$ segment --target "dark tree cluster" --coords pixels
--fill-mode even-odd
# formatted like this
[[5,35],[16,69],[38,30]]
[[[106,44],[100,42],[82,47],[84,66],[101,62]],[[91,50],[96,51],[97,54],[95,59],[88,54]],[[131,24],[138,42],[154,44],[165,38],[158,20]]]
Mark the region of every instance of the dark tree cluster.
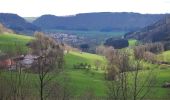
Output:
[[89,45],[87,44],[81,44],[80,47],[81,50],[85,52],[87,52],[89,48]]
[[128,47],[129,43],[128,44],[128,40],[124,39],[118,39],[110,38],[106,40],[104,44],[106,46],[111,46],[115,48],[115,49],[119,49],[123,48]]
[[166,41],[168,42],[164,42],[164,47],[165,51],[170,50],[170,41]]

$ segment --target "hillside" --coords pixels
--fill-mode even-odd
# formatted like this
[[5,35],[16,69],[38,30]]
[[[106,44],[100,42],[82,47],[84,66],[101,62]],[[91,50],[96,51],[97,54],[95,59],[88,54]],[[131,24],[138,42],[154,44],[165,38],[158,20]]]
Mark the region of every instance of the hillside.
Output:
[[27,33],[28,34],[33,32],[37,30],[39,30],[41,29],[36,26],[28,22],[24,19],[18,15],[17,14],[5,13],[0,13],[0,23],[1,23],[6,27],[11,29],[18,33]]
[[147,41],[157,42],[158,41],[169,41],[170,39],[170,16],[167,16],[162,19],[153,24],[150,25],[144,28],[134,32],[132,32],[125,34],[125,38],[132,38],[144,41],[146,42]]
[[26,45],[31,39],[32,41],[32,37],[21,35],[9,33],[4,32],[6,33],[1,33],[0,36],[0,51],[3,51],[1,52],[6,51],[6,52],[9,51],[15,51],[16,50],[18,46],[22,48],[22,52],[25,52],[27,49]]
[[[87,91],[87,88],[91,89],[96,94],[94,95],[100,96],[104,96],[106,91],[106,88],[104,84],[104,70],[102,70],[102,66],[103,68],[106,64],[106,63],[105,59],[101,56],[93,54],[87,53],[73,52],[69,52],[69,53],[65,55],[65,70],[69,76],[71,80],[70,81],[70,86],[75,89],[74,93],[73,91],[74,95],[80,95]],[[92,67],[93,68],[89,70],[83,69],[74,69],[74,65],[78,64],[80,63],[86,63],[91,65]],[[95,65],[96,61],[99,61],[100,63],[99,69],[97,70],[95,69]]]
[[10,29],[5,27],[4,25],[0,23],[0,34],[4,33],[5,32],[10,33],[14,33],[13,30]]
[[33,24],[38,26],[42,28],[43,29],[53,29],[72,30],[85,30],[83,31],[95,30],[107,32],[110,31],[130,31],[142,28],[148,25],[153,23],[163,17],[165,15],[157,14],[148,14],[130,13],[123,13],[125,12],[119,13],[115,13],[104,12],[100,13],[89,13],[79,14],[72,16],[62,16],[48,15],[44,15],[38,18],[34,21],[33,20]]
[[84,63],[91,64],[93,68],[95,65],[96,61],[100,61],[101,62],[101,66],[104,66],[105,62],[106,63],[104,59],[104,57],[94,54],[87,53],[83,52],[84,53],[78,52],[71,52],[65,55],[65,59],[66,63],[65,63],[68,68],[73,68],[73,65],[79,63]]
[[[65,54],[64,59],[65,63],[64,68],[64,73],[68,73],[67,74],[70,80],[69,82],[69,86],[74,90],[72,94],[76,96],[78,96],[84,93],[87,89],[88,88],[92,89],[94,91],[95,95],[102,96],[106,95],[105,94],[106,89],[104,83],[103,70],[102,72],[101,67],[106,63],[103,57],[98,55],[88,53],[74,52],[70,52],[67,54]],[[7,49],[5,50],[16,50],[15,45],[13,45],[14,42],[19,43],[16,41],[21,41],[19,42],[23,44],[19,44],[24,47],[22,48],[25,49],[25,44],[29,42],[32,38],[32,37],[14,34],[13,34],[3,33],[5,34],[0,34],[0,50],[2,50],[3,51],[6,47]],[[35,92],[38,92],[34,89],[37,88],[29,85],[33,85],[38,84],[34,81],[38,78],[37,77],[35,74],[30,73],[28,74],[27,75],[27,80],[28,80],[26,84],[31,87],[29,88]],[[74,64],[85,63],[92,65],[93,70],[79,69],[74,69]],[[9,78],[10,72],[4,72],[0,71],[1,72],[1,76],[8,78]],[[101,63],[101,65],[98,70],[95,70],[95,63],[96,61],[100,61]],[[63,73],[62,73],[57,77],[57,81],[58,80],[58,78],[60,83],[63,79],[63,77],[65,77]],[[15,78],[15,73],[16,72],[12,73],[14,76]]]
[[[105,60],[103,56],[99,56],[99,55],[81,52],[74,52],[70,51],[69,53],[65,54],[64,59],[65,62],[64,67],[64,72],[59,74],[60,75],[54,78],[60,82],[61,82],[67,77],[68,79],[65,84],[69,87],[69,91],[71,91],[71,95],[76,96],[80,96],[84,94],[85,93],[93,93],[94,96],[101,97],[106,97],[106,93],[107,89],[106,84],[107,81],[104,78],[104,74],[105,70],[104,69],[107,65]],[[159,100],[162,100],[162,98],[169,98],[169,90],[161,87],[165,82],[169,82],[170,80],[169,78],[170,68],[167,66],[154,67],[158,65],[156,65],[147,63],[146,64],[144,63],[146,67],[150,68],[155,67],[155,71],[157,74],[157,83],[152,87],[151,87],[153,92],[146,96],[147,98],[151,98],[151,100],[155,100],[155,98]],[[32,37],[25,36],[21,35],[5,33],[1,34],[0,35],[0,43],[3,43],[4,47],[9,47],[9,45],[17,41],[17,39],[21,43],[26,43],[32,39]],[[29,91],[32,93],[36,93],[37,91],[35,86],[37,86],[37,79],[37,75],[32,73],[27,73],[27,80],[24,80],[24,86],[25,86],[29,87]],[[75,69],[73,65],[78,64],[80,63],[86,63],[91,65],[93,67],[89,70],[85,69]],[[1,77],[3,77],[6,79],[10,78],[10,75],[13,75],[13,78],[16,79],[16,72],[13,72],[1,71]],[[164,52],[160,55],[166,56],[165,60],[169,60],[168,56],[170,53],[169,51],[165,52]],[[98,71],[95,67],[95,65],[96,61],[101,63],[98,69]],[[146,76],[143,74],[147,73],[147,70],[143,70],[145,71],[140,71],[140,74]],[[131,40],[131,44],[132,44],[137,40]],[[7,43],[9,44],[5,44],[6,43]]]

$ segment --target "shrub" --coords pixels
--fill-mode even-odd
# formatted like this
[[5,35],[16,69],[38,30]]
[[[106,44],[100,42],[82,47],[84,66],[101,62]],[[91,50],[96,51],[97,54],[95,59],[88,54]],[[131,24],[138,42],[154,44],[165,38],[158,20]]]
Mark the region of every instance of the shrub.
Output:
[[75,64],[73,66],[74,69],[89,69],[87,70],[91,69],[91,65],[86,63],[81,63],[83,62]]
[[164,66],[160,66],[161,71],[162,70],[170,68],[169,67],[165,65]]

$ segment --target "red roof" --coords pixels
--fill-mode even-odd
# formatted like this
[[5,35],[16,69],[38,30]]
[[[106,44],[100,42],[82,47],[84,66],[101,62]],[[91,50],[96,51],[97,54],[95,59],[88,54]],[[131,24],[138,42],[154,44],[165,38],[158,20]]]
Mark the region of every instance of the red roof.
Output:
[[0,68],[5,67],[5,68],[10,67],[10,66],[15,64],[15,62],[14,61],[10,59],[5,59],[7,60],[1,60],[0,63]]

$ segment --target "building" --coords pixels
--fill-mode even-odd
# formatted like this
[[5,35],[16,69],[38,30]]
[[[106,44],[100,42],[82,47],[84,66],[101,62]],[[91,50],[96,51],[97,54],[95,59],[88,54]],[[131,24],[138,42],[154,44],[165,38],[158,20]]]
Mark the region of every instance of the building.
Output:
[[19,66],[23,68],[21,69],[26,68],[30,68],[35,60],[36,59],[39,57],[29,54],[27,55],[21,55],[17,57],[12,57],[10,58],[3,56],[0,57],[0,69],[4,69],[13,70],[18,69],[16,68],[18,63],[19,64],[21,65]]
[[0,62],[0,69],[13,69],[14,68],[16,64],[14,60],[8,58],[6,59],[1,59]]

